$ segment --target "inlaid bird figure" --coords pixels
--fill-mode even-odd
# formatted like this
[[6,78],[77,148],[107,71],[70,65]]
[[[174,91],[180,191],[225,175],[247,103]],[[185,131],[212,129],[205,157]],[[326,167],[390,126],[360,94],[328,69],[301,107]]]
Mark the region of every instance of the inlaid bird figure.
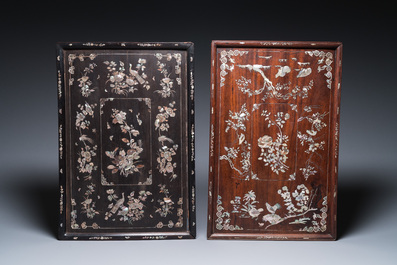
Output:
[[304,77],[305,77],[311,74],[312,70],[311,68],[302,68],[299,73],[298,72],[297,78]]
[[91,144],[94,144],[94,141],[86,135],[85,136],[84,134],[80,136],[79,139],[79,140],[85,142],[83,141],[87,141]]
[[130,74],[136,78],[140,84],[143,84],[145,81],[138,73],[136,70],[132,70],[132,66],[130,63],[130,67],[129,70]]
[[125,200],[124,193],[122,193],[122,198],[119,199],[114,205],[110,211],[110,213],[115,214],[117,210],[118,210],[121,205],[123,205],[123,204]]
[[291,70],[289,66],[280,66],[280,67],[276,75],[275,76],[276,78],[280,77],[284,77],[287,73],[291,72]]
[[157,138],[159,139],[158,140],[161,142],[163,142],[167,141],[171,143],[173,143],[175,142],[171,139],[165,136],[161,136]]
[[272,206],[268,203],[266,203],[267,210],[271,213],[274,214],[277,210],[281,208],[280,204],[278,203],[276,203],[276,204]]
[[257,72],[260,73],[263,78],[265,82],[268,86],[272,87],[272,82],[269,80],[261,69],[267,69],[271,67],[272,66],[268,66],[255,64],[253,65],[238,65],[238,67],[242,68],[246,68],[250,71],[252,70]]

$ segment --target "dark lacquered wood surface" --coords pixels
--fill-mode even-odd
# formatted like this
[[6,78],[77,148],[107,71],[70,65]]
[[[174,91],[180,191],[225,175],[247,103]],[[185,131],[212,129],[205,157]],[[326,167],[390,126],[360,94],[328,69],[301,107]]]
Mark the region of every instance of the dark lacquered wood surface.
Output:
[[58,46],[58,77],[60,160],[60,220],[59,239],[150,239],[195,238],[194,147],[194,120],[193,43],[63,43]]

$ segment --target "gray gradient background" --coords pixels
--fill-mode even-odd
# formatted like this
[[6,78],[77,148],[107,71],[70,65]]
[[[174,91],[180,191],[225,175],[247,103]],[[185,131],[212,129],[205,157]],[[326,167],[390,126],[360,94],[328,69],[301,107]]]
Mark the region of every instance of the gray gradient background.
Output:
[[[333,1],[257,2],[246,1],[217,3],[164,1],[160,3],[139,4],[133,1],[126,4],[113,1],[89,4],[70,1],[45,1],[40,2],[15,3],[13,9],[1,8],[0,99],[0,264],[133,264],[138,263],[155,264],[270,264],[397,264],[397,174],[396,107],[397,91],[395,82],[397,55],[395,47],[396,39],[396,8],[380,1],[362,2],[358,5]],[[195,42],[196,114],[197,218],[198,238],[194,240],[160,241],[77,242],[56,241],[58,202],[57,101],[55,59],[55,45],[56,41],[191,41]],[[344,45],[340,145],[339,198],[339,240],[335,242],[284,242],[206,241],[206,216],[209,120],[210,44],[212,39],[342,41]]]

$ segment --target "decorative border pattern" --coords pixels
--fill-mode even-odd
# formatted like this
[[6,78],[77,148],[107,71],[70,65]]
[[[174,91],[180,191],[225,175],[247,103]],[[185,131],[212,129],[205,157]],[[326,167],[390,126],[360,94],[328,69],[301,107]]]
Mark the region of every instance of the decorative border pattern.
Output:
[[215,220],[216,224],[216,229],[221,230],[228,230],[232,231],[237,230],[243,230],[243,228],[236,225],[231,225],[230,213],[226,211],[222,211],[224,210],[224,207],[222,205],[222,197],[218,195],[217,204],[217,214],[216,212],[217,219]]
[[332,70],[333,56],[331,52],[327,52],[315,50],[313,51],[306,51],[305,53],[311,56],[319,57],[318,63],[319,65],[317,70],[320,72],[326,69],[326,73],[324,74],[327,78],[326,83],[327,81],[327,86],[330,90],[332,87]]
[[335,145],[334,156],[337,160],[338,157],[339,145],[339,124],[337,121],[335,128]]
[[321,213],[315,214],[314,213],[311,222],[312,226],[307,227],[307,226],[299,230],[302,231],[312,233],[324,232],[327,230],[328,204],[328,200],[327,196],[325,196],[322,203],[323,207],[320,210]]
[[[248,54],[248,51],[230,50],[228,51],[222,51],[220,55],[221,56],[220,59],[221,63],[220,68],[221,72],[220,73],[221,78],[220,81],[220,87],[224,86],[225,76],[227,75],[227,71],[233,71],[234,69],[235,60],[232,58],[235,56],[241,56],[245,54]],[[229,65],[228,63],[230,62],[231,64]]]

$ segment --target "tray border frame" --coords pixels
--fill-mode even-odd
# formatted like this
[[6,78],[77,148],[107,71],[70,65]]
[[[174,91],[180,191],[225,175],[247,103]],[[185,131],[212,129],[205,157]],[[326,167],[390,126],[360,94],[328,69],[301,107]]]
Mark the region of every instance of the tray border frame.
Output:
[[[343,46],[341,42],[319,41],[266,41],[226,40],[213,40],[211,47],[211,84],[210,93],[211,97],[210,110],[209,164],[208,191],[207,233],[207,238],[211,240],[216,239],[258,240],[337,240],[337,190],[338,172],[339,150],[340,114],[340,105],[342,70],[342,50]],[[216,156],[211,156],[211,150],[215,150],[214,145],[214,132],[217,125],[217,114],[214,110],[217,104],[216,98],[218,87],[216,78],[217,70],[219,63],[217,59],[217,48],[277,48],[300,49],[330,49],[335,50],[335,73],[333,80],[331,91],[331,106],[330,139],[329,152],[335,152],[330,161],[329,172],[329,191],[333,190],[333,194],[328,194],[330,199],[329,206],[330,211],[329,218],[330,234],[279,233],[275,234],[247,233],[216,233],[214,229],[213,217],[215,217],[216,197],[212,194],[215,189],[215,164]],[[337,135],[339,137],[331,137]]]
[[[59,201],[58,226],[58,240],[121,240],[174,239],[192,239],[196,238],[196,207],[195,174],[195,114],[194,97],[195,93],[194,74],[194,44],[191,42],[60,42],[56,44],[56,56],[58,107],[58,135],[59,179]],[[66,103],[65,92],[65,82],[64,51],[69,50],[135,50],[179,50],[187,52],[186,62],[187,70],[187,131],[188,138],[187,143],[190,148],[187,148],[188,154],[187,176],[188,200],[189,201],[187,217],[188,223],[186,232],[157,232],[123,233],[83,233],[79,232],[71,233],[66,232],[66,201],[67,197],[66,184],[66,180],[68,175],[67,162],[67,150],[68,143],[66,131],[65,107]]]

